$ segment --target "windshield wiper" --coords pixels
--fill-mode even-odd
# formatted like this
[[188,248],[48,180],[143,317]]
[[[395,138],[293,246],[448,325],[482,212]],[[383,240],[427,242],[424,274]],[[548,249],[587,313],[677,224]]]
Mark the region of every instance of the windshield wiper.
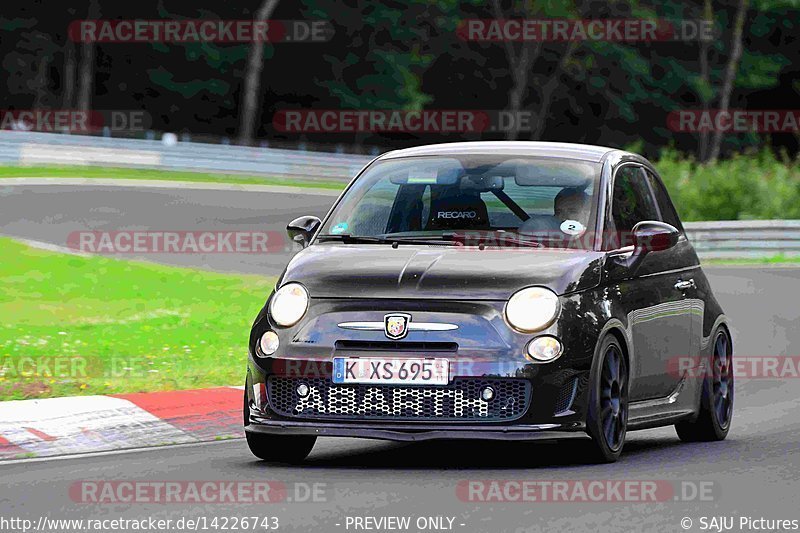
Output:
[[358,243],[391,244],[397,241],[394,239],[389,239],[381,237],[371,236],[363,236],[347,234],[324,234],[316,236],[318,240],[329,241],[338,240],[347,243]]
[[389,244],[396,246],[400,244],[419,245],[427,245],[436,244],[455,245],[455,242],[449,242],[436,238],[432,239],[413,237],[391,237],[369,236],[363,236],[347,234],[324,234],[317,237],[320,241],[332,241],[337,240],[345,243],[360,244]]
[[498,232],[478,233],[474,234],[454,232],[446,232],[439,235],[423,236],[425,237],[402,236],[392,237],[388,239],[405,244],[432,244],[458,246],[476,246],[482,249],[487,246],[496,247],[524,247],[539,248],[544,246],[541,242],[524,237],[520,234],[515,232]]
[[422,237],[393,237],[392,240],[401,244],[438,245],[445,245],[452,246],[461,244],[455,239],[449,238],[449,235],[445,234],[440,236]]
[[317,239],[321,242],[330,241],[338,241],[351,244],[390,244],[396,247],[400,244],[415,245],[476,246],[482,248],[488,245],[495,247],[544,247],[539,241],[522,238],[518,233],[501,233],[477,235],[473,236],[468,234],[449,232],[439,235],[422,237],[406,236],[387,237],[344,234],[326,234],[318,235]]

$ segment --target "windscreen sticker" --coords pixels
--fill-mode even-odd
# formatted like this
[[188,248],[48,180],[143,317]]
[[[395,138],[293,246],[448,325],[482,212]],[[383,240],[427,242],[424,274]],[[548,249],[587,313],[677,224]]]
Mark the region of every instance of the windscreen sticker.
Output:
[[573,220],[565,220],[560,226],[561,231],[566,234],[575,236],[580,235],[584,233],[586,229],[584,225],[581,222]]
[[344,232],[348,229],[348,225],[346,222],[342,222],[338,224],[337,224],[331,229],[331,233],[334,234],[340,234]]
[[407,180],[407,184],[436,184],[438,172],[436,168],[421,168],[419,169],[414,169],[414,175],[412,175],[410,171]]

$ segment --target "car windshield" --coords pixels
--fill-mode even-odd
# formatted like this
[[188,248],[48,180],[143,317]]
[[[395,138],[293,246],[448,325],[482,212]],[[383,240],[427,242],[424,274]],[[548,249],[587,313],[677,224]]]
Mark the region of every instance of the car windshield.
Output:
[[379,243],[411,241],[450,241],[462,239],[496,240],[498,236],[512,237],[523,243],[552,247],[593,247],[600,164],[577,160],[515,156],[480,155],[412,157],[376,161],[355,181],[327,219],[319,234],[320,238]]

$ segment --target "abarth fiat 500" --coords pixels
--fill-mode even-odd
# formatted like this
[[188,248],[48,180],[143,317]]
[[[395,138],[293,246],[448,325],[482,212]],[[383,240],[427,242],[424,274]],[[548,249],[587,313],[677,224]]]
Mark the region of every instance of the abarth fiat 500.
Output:
[[561,143],[517,142],[474,142],[425,146],[386,153],[368,164],[352,181],[323,219],[304,215],[287,225],[288,236],[301,249],[290,261],[251,328],[244,400],[244,422],[248,446],[257,457],[274,462],[299,462],[309,454],[318,437],[340,436],[413,441],[429,439],[490,439],[519,440],[581,438],[598,462],[618,459],[628,431],[674,424],[682,441],[723,440],[730,429],[733,405],[732,341],[729,327],[656,169],[642,156],[616,149]]

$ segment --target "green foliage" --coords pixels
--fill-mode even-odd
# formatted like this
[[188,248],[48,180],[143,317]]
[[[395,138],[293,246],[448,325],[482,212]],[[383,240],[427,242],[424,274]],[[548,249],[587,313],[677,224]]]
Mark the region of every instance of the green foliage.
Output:
[[738,154],[729,159],[704,166],[672,149],[667,149],[662,152],[660,160],[655,164],[683,221],[710,220],[781,219],[800,219],[800,159],[778,159],[769,148],[753,154]]
[[434,57],[423,49],[428,37],[426,30],[418,21],[424,20],[428,6],[419,2],[409,4],[368,1],[352,7],[333,0],[304,0],[306,17],[337,20],[337,33],[325,56],[331,72],[329,79],[317,81],[343,108],[364,109],[421,109],[433,98],[422,92],[420,78]]
[[[230,82],[232,76],[236,75],[235,69],[243,66],[248,54],[249,44],[219,44],[206,42],[166,43],[155,42],[148,45],[158,54],[165,57],[157,68],[150,68],[146,72],[153,87],[163,89],[166,94],[181,96],[179,102],[191,101],[196,108],[206,106],[208,101],[213,101],[213,104],[204,109],[198,109],[197,115],[206,120],[218,113],[221,107],[229,112],[234,110],[234,102],[229,98],[218,98],[230,95],[234,87]],[[220,14],[206,9],[198,8],[192,15],[171,13],[159,3],[158,14],[161,18],[177,20],[190,19],[225,19]],[[272,45],[264,44],[264,59],[268,60],[275,54]],[[166,66],[174,64],[188,65],[189,69],[183,68],[179,71]]]
[[204,91],[216,95],[226,95],[229,89],[229,84],[221,80],[216,79],[208,80],[204,80],[194,79],[190,81],[179,82],[174,80],[173,74],[161,68],[148,70],[148,74],[154,83],[170,91],[176,92],[186,99],[191,98]]

